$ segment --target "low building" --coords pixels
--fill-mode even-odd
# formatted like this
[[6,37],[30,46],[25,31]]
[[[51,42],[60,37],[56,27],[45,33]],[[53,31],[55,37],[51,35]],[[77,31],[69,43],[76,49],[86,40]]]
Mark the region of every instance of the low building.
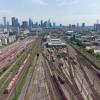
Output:
[[83,42],[85,46],[86,50],[94,49],[96,46],[91,42]]
[[96,47],[94,50],[95,55],[96,54],[99,54],[100,56],[100,47]]
[[28,29],[23,31],[24,35],[28,35],[26,34],[30,33]]
[[2,38],[1,40],[3,45],[7,45],[8,43],[7,38]]
[[11,43],[15,41],[16,41],[16,35],[3,34],[0,34],[0,46],[5,45],[9,44],[7,43]]
[[76,40],[80,40],[81,42],[82,38],[81,40],[81,35],[79,34],[75,34],[75,38]]
[[0,46],[2,46],[2,41],[0,37]]
[[10,43],[14,43],[12,42],[16,41],[16,37],[17,36],[13,35],[8,37],[8,42]]
[[67,44],[60,39],[58,38],[51,38],[47,40],[47,46],[50,47],[65,47],[66,45]]
[[7,45],[8,44],[7,40],[7,36],[3,34],[0,34],[0,40],[2,45]]

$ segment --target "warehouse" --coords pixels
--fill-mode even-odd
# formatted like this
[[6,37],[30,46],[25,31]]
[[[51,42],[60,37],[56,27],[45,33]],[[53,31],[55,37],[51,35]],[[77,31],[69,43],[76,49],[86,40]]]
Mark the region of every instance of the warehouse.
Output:
[[56,38],[49,38],[47,41],[47,47],[66,47],[66,43],[61,40],[62,39]]

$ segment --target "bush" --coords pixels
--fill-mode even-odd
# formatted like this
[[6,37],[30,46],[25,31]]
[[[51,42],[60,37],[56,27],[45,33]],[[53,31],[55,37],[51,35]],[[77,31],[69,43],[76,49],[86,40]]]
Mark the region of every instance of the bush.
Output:
[[94,50],[92,49],[86,51],[89,53],[92,54],[94,53]]
[[95,54],[95,57],[99,59],[100,59],[100,55],[99,54]]

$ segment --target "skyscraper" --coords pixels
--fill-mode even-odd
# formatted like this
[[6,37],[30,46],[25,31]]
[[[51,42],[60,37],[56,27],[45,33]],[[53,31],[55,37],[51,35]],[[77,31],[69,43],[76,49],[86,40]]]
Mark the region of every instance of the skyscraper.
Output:
[[48,27],[47,25],[48,28],[52,27],[50,19],[48,21]]
[[47,21],[45,21],[43,27],[47,28],[48,24]]
[[44,25],[43,20],[41,20],[41,27],[45,26]]
[[94,24],[94,31],[100,32],[100,27],[99,20],[97,20],[97,24]]
[[80,27],[78,22],[77,24],[77,28],[79,28]]
[[12,17],[12,27],[19,27],[19,25],[18,18]]
[[82,23],[82,28],[85,28],[85,23]]
[[15,27],[16,25],[16,18],[14,17],[12,17],[12,27]]
[[22,24],[22,28],[27,29],[28,27],[28,22],[27,21],[23,21]]
[[56,23],[54,21],[53,25],[54,29],[56,27]]
[[19,22],[17,17],[15,20],[15,27],[19,27]]
[[10,30],[10,26],[8,20],[6,24],[7,33],[9,34]]
[[94,31],[95,31],[99,32],[100,30],[100,24],[94,24]]
[[3,19],[3,23],[5,27],[7,24],[6,17],[4,15]]
[[30,18],[29,20],[29,29],[32,29],[33,25],[33,22]]

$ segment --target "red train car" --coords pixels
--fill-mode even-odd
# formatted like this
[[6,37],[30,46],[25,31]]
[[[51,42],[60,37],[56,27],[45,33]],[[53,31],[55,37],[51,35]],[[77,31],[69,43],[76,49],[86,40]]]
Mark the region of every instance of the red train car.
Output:
[[72,60],[73,60],[73,57],[70,56],[69,59]]
[[77,63],[74,59],[73,62],[72,60],[73,64],[77,65]]
[[14,51],[17,47],[15,46],[16,47],[12,47],[0,54],[0,59],[4,58],[6,56],[10,53]]
[[18,81],[21,77],[23,73],[25,70],[24,70],[28,61],[30,57],[30,54],[29,54],[19,69],[16,74],[8,85],[4,92],[4,94],[8,94],[11,93],[15,86],[18,82]]
[[56,76],[54,75],[53,74],[53,79],[57,86],[62,99],[60,100],[67,100],[66,96],[60,85]]
[[64,84],[65,82],[64,78],[59,75],[58,74],[58,79],[61,84]]
[[63,64],[61,61],[59,64],[60,67],[64,65]]
[[13,54],[11,54],[13,55],[9,57],[1,62],[0,63],[0,69],[1,71],[4,67],[6,65],[10,62],[16,58],[23,52],[24,48],[19,48],[17,52]]
[[97,71],[97,75],[100,79],[100,71]]
[[68,100],[65,95],[63,98],[63,100]]

